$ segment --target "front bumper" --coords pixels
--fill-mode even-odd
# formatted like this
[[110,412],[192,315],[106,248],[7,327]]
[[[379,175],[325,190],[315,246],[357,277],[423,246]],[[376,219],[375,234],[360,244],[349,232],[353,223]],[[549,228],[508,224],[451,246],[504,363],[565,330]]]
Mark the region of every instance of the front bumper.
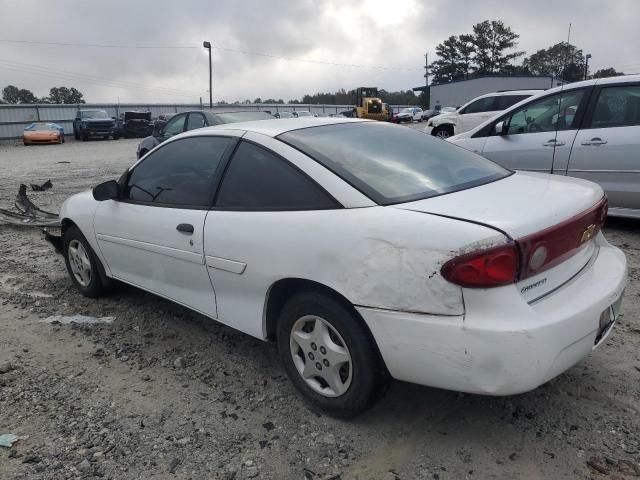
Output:
[[534,303],[526,303],[515,286],[481,290],[463,289],[466,312],[464,316],[440,316],[391,311],[359,307],[359,311],[373,334],[390,374],[396,379],[424,385],[465,392],[492,395],[512,395],[532,390],[570,368],[604,342],[611,330],[612,324],[603,332],[598,328],[601,315],[606,311],[612,311],[612,323],[617,317],[627,278],[626,258],[620,250],[610,245],[602,237],[598,252],[586,267],[565,285]]
[[424,133],[431,134],[432,134],[432,132],[435,127],[431,126],[428,126],[424,128]]

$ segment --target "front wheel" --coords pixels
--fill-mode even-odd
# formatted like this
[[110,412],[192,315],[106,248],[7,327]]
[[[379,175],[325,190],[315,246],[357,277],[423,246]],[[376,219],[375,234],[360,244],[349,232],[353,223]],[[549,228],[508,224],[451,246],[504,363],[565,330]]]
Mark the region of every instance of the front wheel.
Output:
[[63,237],[63,253],[67,269],[72,281],[78,289],[82,295],[89,297],[98,297],[105,293],[107,289],[100,277],[99,270],[99,261],[88,242],[84,236],[77,227],[72,226],[68,228]]
[[283,309],[278,322],[278,346],[281,360],[288,375],[295,386],[309,402],[327,414],[342,418],[350,418],[369,408],[386,389],[388,376],[372,336],[356,313],[332,297],[325,294],[310,292],[297,295],[288,302]]
[[443,139],[450,138],[453,134],[452,127],[448,126],[441,126],[435,128],[432,134],[437,137]]

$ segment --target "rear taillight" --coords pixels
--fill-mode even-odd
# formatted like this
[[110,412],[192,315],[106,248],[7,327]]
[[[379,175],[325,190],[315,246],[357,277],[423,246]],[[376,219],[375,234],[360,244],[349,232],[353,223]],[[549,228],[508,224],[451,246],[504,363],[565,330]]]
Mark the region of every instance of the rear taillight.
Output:
[[514,283],[518,279],[519,263],[519,257],[517,247],[513,242],[505,245],[482,250],[460,256],[446,262],[442,267],[441,272],[444,278],[451,282],[464,287],[473,288],[490,288]]
[[598,204],[586,211],[561,223],[502,246],[480,250],[453,258],[444,264],[441,270],[442,276],[449,281],[463,287],[472,288],[488,288],[507,285],[540,273],[562,262],[576,253],[599,232],[606,219],[608,210],[608,202],[605,195]]
[[606,219],[608,208],[608,204],[606,196],[592,208],[561,223],[517,240],[521,253],[521,266],[520,279],[524,279],[540,273],[562,262],[575,254],[590,240],[599,232]]

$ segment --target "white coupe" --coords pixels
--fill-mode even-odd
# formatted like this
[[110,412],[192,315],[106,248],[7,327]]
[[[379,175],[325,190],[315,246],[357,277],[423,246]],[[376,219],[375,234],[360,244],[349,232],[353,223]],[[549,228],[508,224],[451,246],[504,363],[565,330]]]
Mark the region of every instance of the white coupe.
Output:
[[145,155],[120,178],[68,198],[61,209],[62,249],[71,279],[83,295],[98,296],[114,279],[153,292],[257,338],[277,341],[281,359],[292,382],[312,404],[334,416],[350,417],[364,410],[379,397],[390,378],[478,394],[506,395],[529,391],[563,372],[603,343],[618,315],[627,274],[624,253],[607,243],[600,230],[607,213],[607,201],[600,186],[583,180],[532,173],[514,173],[482,157],[414,130],[379,122],[313,118],[238,123],[201,129],[175,136]]

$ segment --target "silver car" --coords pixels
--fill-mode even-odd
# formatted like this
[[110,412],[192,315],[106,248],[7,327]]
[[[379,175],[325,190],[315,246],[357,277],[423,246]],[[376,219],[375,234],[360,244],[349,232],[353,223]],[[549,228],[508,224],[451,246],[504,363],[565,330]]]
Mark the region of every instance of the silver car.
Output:
[[579,82],[548,90],[521,102],[493,117],[472,130],[447,139],[452,142],[482,155],[506,167],[516,170],[538,171],[588,179],[601,185],[609,197],[609,214],[613,216],[640,218],[640,74]]

